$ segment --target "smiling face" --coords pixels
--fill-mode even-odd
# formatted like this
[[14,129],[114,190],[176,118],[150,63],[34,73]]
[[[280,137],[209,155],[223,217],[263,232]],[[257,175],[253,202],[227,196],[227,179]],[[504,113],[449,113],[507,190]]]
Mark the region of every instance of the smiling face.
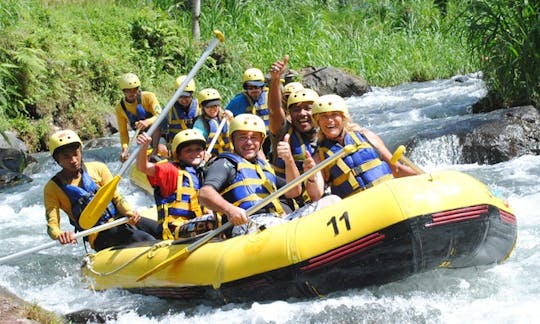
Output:
[[292,126],[297,130],[302,133],[310,132],[313,128],[312,115],[312,106],[313,102],[300,102],[289,107],[289,112],[291,119]]
[[217,117],[219,113],[220,109],[220,105],[209,105],[204,107],[204,113],[205,113],[207,117],[212,118],[212,119]]
[[183,147],[179,150],[177,156],[179,161],[197,168],[203,160],[204,154],[204,147],[198,143],[194,143]]
[[250,97],[255,101],[257,101],[260,97],[262,93],[263,89],[263,86],[261,86],[247,85],[246,88],[247,93],[249,97]]
[[248,161],[252,161],[257,158],[258,153],[261,147],[262,142],[263,138],[262,134],[258,132],[248,131],[242,131],[241,130],[233,132],[233,137],[234,151]]
[[193,98],[192,96],[188,96],[180,95],[177,100],[178,102],[181,106],[186,107],[190,106]]
[[333,111],[321,113],[317,115],[318,124],[321,132],[329,139],[337,139],[342,133],[344,125],[343,120],[343,114],[340,112],[336,112]]

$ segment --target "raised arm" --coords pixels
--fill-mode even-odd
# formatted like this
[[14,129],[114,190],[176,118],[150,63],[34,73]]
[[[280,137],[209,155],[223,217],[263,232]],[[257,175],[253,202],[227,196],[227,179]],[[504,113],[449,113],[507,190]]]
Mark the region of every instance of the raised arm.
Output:
[[275,135],[279,133],[279,131],[285,122],[286,115],[284,110],[281,104],[282,93],[281,88],[281,76],[284,72],[287,66],[288,60],[288,55],[284,56],[283,61],[277,61],[273,63],[270,69],[270,75],[271,77],[268,98],[269,116],[270,116],[269,125],[269,129],[271,133]]

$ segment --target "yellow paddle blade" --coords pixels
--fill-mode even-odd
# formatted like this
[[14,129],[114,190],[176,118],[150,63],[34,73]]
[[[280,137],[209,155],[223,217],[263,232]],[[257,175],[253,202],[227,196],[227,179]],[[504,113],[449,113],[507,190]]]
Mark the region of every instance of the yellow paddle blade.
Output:
[[394,164],[399,160],[401,159],[406,150],[406,149],[404,145],[400,145],[395,151],[391,159],[391,163]]
[[116,191],[117,186],[121,178],[118,174],[111,181],[104,186],[99,189],[94,197],[90,202],[84,209],[80,216],[79,220],[79,224],[83,229],[87,229],[93,227],[101,217],[109,203],[110,203]]
[[180,261],[184,259],[189,255],[188,246],[187,246],[170,257],[169,257],[163,261],[153,268],[146,272],[135,280],[138,282],[157,272],[161,270],[172,263],[174,261]]

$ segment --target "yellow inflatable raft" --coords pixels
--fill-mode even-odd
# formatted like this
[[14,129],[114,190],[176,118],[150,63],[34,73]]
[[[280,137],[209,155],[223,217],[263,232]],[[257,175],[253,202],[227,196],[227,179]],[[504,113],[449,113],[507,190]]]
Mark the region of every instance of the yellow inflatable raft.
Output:
[[302,218],[255,233],[230,239],[212,241],[195,250],[186,258],[173,263],[143,280],[137,281],[140,276],[194,241],[164,241],[110,248],[89,256],[82,267],[83,274],[94,289],[124,288],[136,292],[168,298],[215,300],[222,302],[285,299],[292,297],[317,296],[344,289],[359,288],[401,279],[413,274],[438,268],[458,268],[500,263],[510,255],[517,237],[516,219],[511,209],[500,199],[492,194],[485,185],[464,173],[444,171],[390,180],[343,200],[339,203]]

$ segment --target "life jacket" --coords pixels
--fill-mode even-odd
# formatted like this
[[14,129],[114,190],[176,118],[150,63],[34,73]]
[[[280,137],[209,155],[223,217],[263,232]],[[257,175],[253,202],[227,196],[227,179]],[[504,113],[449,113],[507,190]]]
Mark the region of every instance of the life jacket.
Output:
[[178,168],[177,190],[167,197],[163,197],[160,192],[159,186],[154,186],[154,194],[158,215],[158,222],[163,224],[163,239],[174,239],[173,234],[176,228],[180,226],[186,221],[203,215],[203,209],[198,199],[198,191],[201,186],[201,182],[195,168],[193,167]]
[[221,120],[217,119],[212,119],[205,117],[205,119],[208,123],[209,127],[209,132],[207,140],[210,144],[215,136],[219,136],[211,152],[212,156],[215,156],[221,153],[225,152],[229,152],[233,150],[232,144],[229,137],[228,130],[228,126],[226,122],[222,129],[220,134],[216,134],[218,128]]
[[[354,152],[340,159],[330,168],[328,181],[330,184],[332,193],[344,198],[354,193],[364,190],[393,177],[391,170],[388,164],[380,159],[378,153],[368,141],[358,132],[354,131],[345,134],[344,141],[344,145],[355,144],[358,149]],[[325,138],[320,144],[319,153],[322,160],[340,151],[343,147],[339,143]]]
[[[316,146],[316,139],[312,140],[304,136],[299,132],[292,127],[291,126],[287,132],[290,135],[289,140],[291,151],[292,154],[298,169],[303,174],[303,162],[306,158],[306,152],[309,152],[312,157],[314,153]],[[272,165],[275,171],[276,175],[285,178],[285,162],[276,154],[272,154]]]
[[241,92],[244,96],[248,104],[245,112],[257,115],[262,118],[265,124],[267,135],[269,134],[269,111],[267,101],[267,96],[268,92],[266,89],[262,91],[261,96],[257,102],[254,102],[252,98],[248,95],[246,91]]
[[142,100],[141,93],[139,90],[137,97],[137,106],[136,115],[134,115],[130,112],[128,110],[126,107],[123,99],[120,100],[120,104],[123,110],[127,116],[129,120],[131,128],[134,130],[136,129],[135,124],[137,121],[146,119],[152,117],[152,115],[150,112],[146,111],[142,105]]
[[167,142],[172,142],[175,135],[181,131],[186,129],[190,129],[193,127],[194,121],[198,114],[198,104],[197,99],[193,98],[190,105],[187,110],[183,107],[177,102],[174,103],[173,109],[170,110],[168,114],[168,127],[166,137]]
[[[298,169],[301,174],[303,173],[303,162],[306,158],[306,152],[309,152],[312,157],[317,146],[316,139],[312,140],[303,135],[291,126],[287,132],[290,135],[289,140],[291,151],[293,158]],[[272,164],[276,175],[285,178],[285,161],[279,157],[274,153],[272,153]],[[296,209],[301,207],[312,200],[304,187],[302,194],[291,201],[293,209]]]
[[[233,153],[226,152],[219,155],[218,157],[226,158],[234,164],[237,172],[235,178],[232,180],[230,185],[220,192],[224,199],[236,206],[246,210],[254,206],[263,199],[272,193],[276,191],[276,177],[270,164],[264,160],[257,158],[257,163],[252,163]],[[283,210],[278,200],[276,199],[260,209],[266,212],[272,212],[282,216]]]
[[[70,224],[74,226],[77,232],[83,231],[83,228],[79,224],[79,219],[82,212],[87,205],[88,205],[95,195],[95,193],[99,190],[99,186],[95,183],[86,170],[84,166],[83,167],[80,186],[76,186],[69,184],[63,184],[60,179],[57,173],[52,179],[62,190],[69,198],[72,208],[71,212],[72,216],[69,218]],[[106,223],[117,215],[117,210],[112,200],[107,206],[103,214],[99,219],[95,226]],[[90,243],[92,247],[97,234],[93,234],[87,240],[86,236],[84,239],[91,242]]]

